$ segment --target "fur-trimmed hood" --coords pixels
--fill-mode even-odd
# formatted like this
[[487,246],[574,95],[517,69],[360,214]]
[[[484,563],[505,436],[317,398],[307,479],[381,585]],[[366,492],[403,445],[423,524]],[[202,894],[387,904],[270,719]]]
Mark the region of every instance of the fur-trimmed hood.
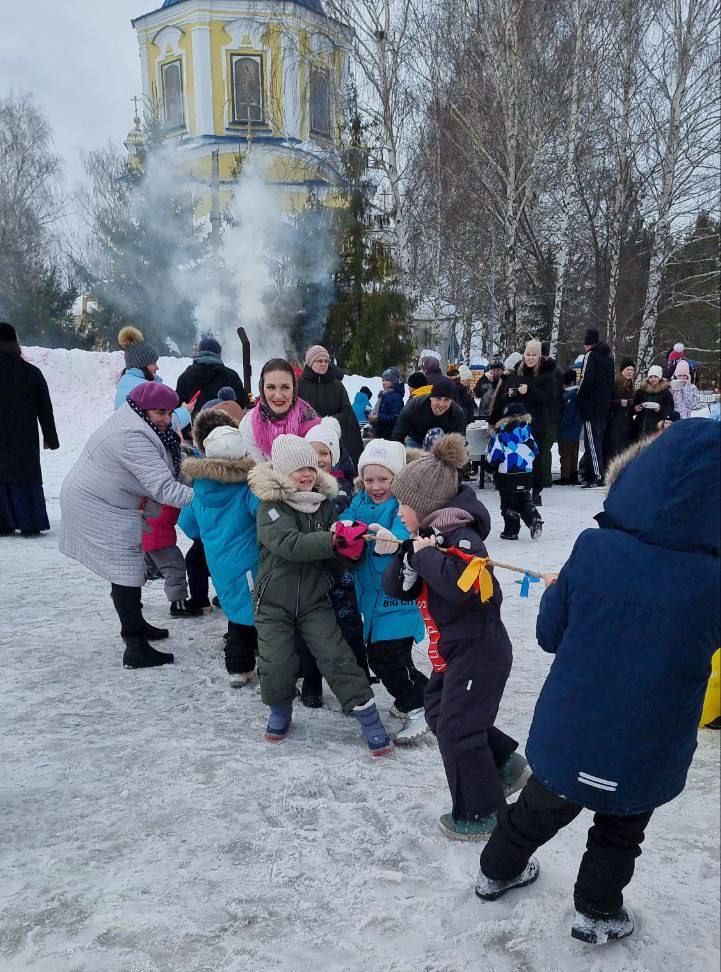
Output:
[[529,414],[520,414],[518,415],[511,415],[503,417],[496,423],[496,427],[497,431],[510,431],[517,426],[523,424],[530,425],[532,421],[532,416]]
[[213,408],[209,408],[200,411],[194,420],[192,428],[194,443],[199,450],[203,452],[203,443],[213,429],[222,426],[229,426],[237,428],[240,424],[227,413],[219,409]]
[[[252,492],[262,501],[282,503],[307,494],[302,493],[291,479],[275,470],[271,463],[257,464],[250,472],[248,476],[248,483]],[[319,469],[314,492],[321,494],[325,498],[331,499],[338,495],[338,485],[335,478]]]
[[183,476],[190,482],[203,479],[225,484],[245,484],[248,480],[249,474],[256,465],[255,460],[247,456],[240,459],[203,458],[190,458],[185,460],[182,467]]
[[646,448],[655,441],[650,435],[635,442],[615,457],[608,465],[605,474],[605,486],[607,492],[624,469]]
[[665,379],[661,379],[655,386],[651,386],[646,378],[639,387],[639,391],[643,394],[649,395],[660,394],[670,389],[670,383]]

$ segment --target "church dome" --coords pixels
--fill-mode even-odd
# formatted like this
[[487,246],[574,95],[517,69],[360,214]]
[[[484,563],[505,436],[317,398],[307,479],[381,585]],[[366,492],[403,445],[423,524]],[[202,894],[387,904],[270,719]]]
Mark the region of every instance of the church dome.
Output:
[[[291,0],[296,3],[319,14],[324,15],[324,11],[320,0]],[[161,8],[166,8],[177,4],[183,2],[183,0],[164,0]]]

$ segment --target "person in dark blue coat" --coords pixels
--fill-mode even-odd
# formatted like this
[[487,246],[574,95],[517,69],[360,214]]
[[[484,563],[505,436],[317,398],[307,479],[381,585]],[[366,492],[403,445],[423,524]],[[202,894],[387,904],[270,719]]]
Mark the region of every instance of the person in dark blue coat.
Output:
[[533,774],[515,806],[505,809],[483,854],[477,892],[488,899],[534,879],[539,865],[530,855],[587,807],[596,813],[576,883],[574,937],[594,943],[624,937],[634,931],[633,915],[623,905],[623,888],[630,882],[645,830],[654,810],[682,792],[697,743],[697,731],[713,655],[721,639],[721,428],[703,418],[675,424],[645,448],[632,447],[609,467],[610,490],[598,519],[601,529],[582,531],[556,582],[543,594],[537,626],[538,643],[556,656],[535,708],[526,751]]
[[399,369],[392,367],[385,370],[382,375],[383,390],[379,399],[377,414],[373,417],[372,422],[374,429],[374,437],[386,440],[391,439],[396,422],[404,406],[404,399],[405,389]]

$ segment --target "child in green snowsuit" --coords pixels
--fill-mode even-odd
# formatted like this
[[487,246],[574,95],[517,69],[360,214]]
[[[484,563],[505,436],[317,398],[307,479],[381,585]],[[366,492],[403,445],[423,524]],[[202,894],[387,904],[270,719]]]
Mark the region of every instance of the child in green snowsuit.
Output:
[[271,708],[265,736],[271,742],[283,741],[290,730],[298,670],[295,633],[302,635],[322,674],[346,713],[352,712],[361,724],[372,756],[382,756],[394,749],[378,714],[368,680],[341,634],[328,594],[344,568],[344,561],[336,554],[334,528],[336,518],[332,500],[338,489],[334,478],[319,470],[316,452],[309,443],[294,435],[279,435],[272,444],[271,463],[258,464],[247,477],[251,490],[261,501],[257,514],[257,536],[261,553],[255,597],[255,621],[258,634],[258,673],[263,701]]

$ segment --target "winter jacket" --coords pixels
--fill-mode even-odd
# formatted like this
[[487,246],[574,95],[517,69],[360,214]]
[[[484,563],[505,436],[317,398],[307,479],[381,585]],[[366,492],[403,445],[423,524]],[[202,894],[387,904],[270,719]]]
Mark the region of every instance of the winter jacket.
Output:
[[176,390],[181,402],[188,402],[196,392],[200,392],[195,408],[196,416],[206,402],[217,398],[220,387],[231,387],[235,393],[237,403],[244,409],[251,407],[248,395],[237,372],[224,364],[220,355],[210,352],[201,352],[178,378]]
[[[618,375],[615,382],[613,398],[610,403],[610,408],[603,443],[603,453],[606,464],[615,456],[619,454],[627,448],[633,437],[634,401],[635,388],[633,380],[627,380],[622,375]],[[627,406],[622,406],[622,401],[627,401]]]
[[408,436],[421,446],[428,431],[434,428],[440,428],[445,434],[457,432],[465,436],[466,420],[463,411],[460,406],[452,402],[449,409],[441,417],[433,414],[430,401],[430,395],[410,399],[401,412],[394,428],[392,438],[403,443]]
[[537,625],[538,645],[556,655],[537,703],[526,752],[535,775],[552,791],[597,812],[615,815],[642,814],[673,799],[682,791],[696,745],[697,731],[713,654],[721,638],[721,574],[719,560],[721,541],[721,428],[700,418],[674,425],[637,454],[624,469],[618,464],[599,520],[601,528],[582,531],[558,579],[543,595]]
[[460,406],[463,410],[467,425],[475,420],[476,404],[474,397],[466,387],[462,385],[457,385],[456,390]]
[[363,448],[360,427],[352,408],[346,391],[340,379],[336,377],[335,370],[331,368],[323,375],[318,375],[306,366],[298,382],[298,396],[310,404],[320,417],[334,416],[341,425],[341,441],[356,465]]
[[559,431],[559,441],[565,441],[578,442],[582,431],[582,424],[577,405],[578,386],[571,386],[564,389],[563,396],[563,411]]
[[534,461],[540,453],[529,426],[531,419],[530,415],[508,417],[500,420],[496,426],[496,434],[489,439],[487,450],[487,462],[489,466],[495,467],[500,474],[522,474],[532,472]]
[[[418,573],[418,579],[408,590],[404,590],[404,552],[395,555],[384,573],[383,582],[384,589],[390,596],[414,599],[421,594],[424,581],[428,588],[427,609],[440,633],[439,654],[445,659],[455,644],[463,643],[491,662],[496,658],[508,659],[511,651],[510,642],[500,616],[502,596],[497,580],[493,576],[493,597],[483,604],[477,590],[462,591],[456,584],[468,564],[453,556],[431,548],[426,549],[408,555],[409,564]],[[445,508],[458,509],[470,514],[474,521],[441,534],[436,534],[438,542],[445,546],[457,548],[467,554],[483,558],[489,556],[483,542],[490,532],[490,516],[472,488],[464,485],[455,497],[446,504]]]
[[126,403],[114,412],[93,434],[63,482],[60,495],[61,521],[59,548],[61,553],[79,562],[109,582],[132,587],[142,586],[145,578],[144,559],[141,542],[144,518],[160,515],[160,503],[182,508],[192,502],[193,490],[175,479],[171,457],[156,434],[144,420]]
[[399,416],[404,406],[404,394],[405,390],[403,382],[397,382],[388,390],[384,390],[379,397],[379,405],[377,413],[377,419],[374,425],[374,436],[378,438],[390,439]]
[[[541,359],[536,374],[521,361],[516,369],[502,379],[502,386],[495,398],[489,420],[496,426],[503,415],[503,411],[508,402],[520,402],[528,411],[531,416],[531,425],[532,433],[537,442],[543,439],[550,425],[551,417],[554,412],[557,386],[555,362],[550,359]],[[524,385],[528,388],[525,395],[520,395],[519,388]]]
[[158,517],[148,517],[147,522],[148,530],[142,535],[142,548],[144,552],[149,552],[175,546],[177,542],[176,528],[180,511],[177,507],[164,505]]
[[604,342],[599,342],[585,354],[579,386],[578,399],[578,408],[583,422],[606,422],[611,400],[613,396],[615,382],[614,361],[610,347]]
[[248,472],[256,466],[252,458],[232,459],[203,458],[186,459],[183,465],[183,475],[193,483],[194,491],[193,503],[181,512],[178,525],[189,538],[202,540],[209,569],[216,591],[228,620],[237,624],[250,625],[254,624],[253,607],[253,594],[259,559],[256,531],[256,516],[259,503],[247,485]]
[[498,386],[498,380],[494,384],[484,376],[477,383],[475,389],[475,395],[478,400],[478,416],[486,418],[489,414],[494,394]]
[[354,397],[352,408],[360,427],[368,423],[368,417],[371,411],[370,398],[364,392],[358,391]]
[[44,376],[38,368],[23,359],[15,350],[0,351],[0,413],[2,417],[0,424],[0,484],[31,486],[42,483],[38,422],[42,431],[44,441],[51,450],[59,449],[59,444],[49,392]]
[[678,412],[681,419],[686,419],[691,417],[694,409],[698,406],[700,399],[699,392],[696,386],[690,383],[685,383],[679,387],[673,387],[673,378],[670,383],[675,410]]
[[645,403],[655,403],[659,405],[658,410],[644,408],[641,412],[635,414],[633,434],[636,440],[656,433],[659,422],[666,420],[674,409],[674,401],[667,381],[662,380],[653,387],[645,380],[634,395],[633,402],[635,406]]
[[[261,406],[258,404],[244,415],[239,424],[239,428],[243,438],[243,445],[247,454],[259,464],[270,460],[270,447],[266,453],[256,439],[253,424],[254,411]],[[302,401],[299,401],[295,404],[301,406],[301,415],[302,421],[296,433],[303,437],[309,429],[320,423],[320,419],[310,405]],[[269,430],[269,439],[272,443],[276,436],[284,432],[282,424]]]
[[[147,380],[141,368],[130,368],[122,375],[116,387],[114,407],[116,410],[126,403],[127,396],[133,389]],[[174,412],[173,426],[179,431],[192,423],[191,413],[181,404]],[[162,379],[156,374],[153,380],[162,383]],[[188,400],[181,398],[181,402]]]
[[274,620],[292,620],[326,598],[348,563],[334,553],[330,526],[336,519],[332,501],[338,492],[334,478],[320,470],[315,490],[326,497],[315,513],[303,513],[292,508],[283,500],[292,499],[297,490],[291,479],[281,475],[268,463],[256,465],[248,477],[250,488],[261,502],[257,512],[257,539],[260,550],[260,563],[255,595],[256,614],[262,608],[264,618]]
[[[362,558],[354,569],[355,588],[359,609],[363,617],[365,642],[374,642],[412,637],[418,643],[425,638],[425,628],[417,606],[409,601],[389,597],[383,590],[383,573],[393,555],[376,555],[369,543]],[[394,496],[380,504],[376,503],[362,490],[355,495],[342,519],[355,520],[368,524],[376,523],[391,531],[398,540],[405,540],[411,536],[398,515],[399,503]]]

